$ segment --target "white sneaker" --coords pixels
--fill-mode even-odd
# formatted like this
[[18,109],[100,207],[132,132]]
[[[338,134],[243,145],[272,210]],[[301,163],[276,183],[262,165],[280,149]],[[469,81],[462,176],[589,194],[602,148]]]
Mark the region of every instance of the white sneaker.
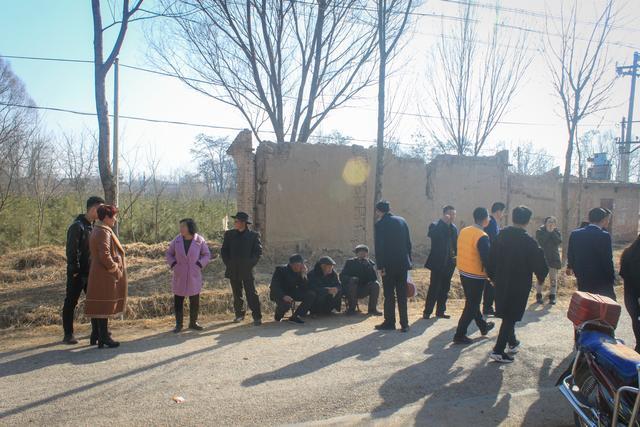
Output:
[[507,354],[512,354],[510,355],[517,354],[521,346],[520,342],[518,341],[515,346],[509,345],[506,351]]
[[497,353],[493,352],[490,355],[490,359],[498,363],[511,363],[515,360],[514,359],[513,357],[505,353],[499,354],[501,353]]

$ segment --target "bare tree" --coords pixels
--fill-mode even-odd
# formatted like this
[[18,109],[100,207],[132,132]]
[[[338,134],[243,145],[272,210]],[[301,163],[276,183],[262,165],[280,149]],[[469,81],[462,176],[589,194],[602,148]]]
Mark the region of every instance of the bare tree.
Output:
[[543,149],[536,149],[530,141],[524,144],[519,144],[517,148],[513,151],[514,157],[514,163],[513,172],[524,175],[541,175],[550,171],[554,166],[554,160],[553,156]]
[[227,153],[230,143],[227,138],[216,138],[201,134],[196,137],[196,141],[191,153],[198,166],[198,172],[203,179],[209,193],[225,194],[230,187],[235,187],[234,177],[235,175],[235,164],[232,159]]
[[41,245],[46,212],[51,201],[58,195],[62,182],[59,176],[57,153],[54,146],[46,138],[38,137],[30,145],[28,155],[27,182],[28,182],[30,191],[36,203],[37,211],[36,231],[37,235],[36,239],[37,245]]
[[8,62],[0,58],[0,214],[14,198],[15,194],[30,142],[34,136],[38,127],[38,117],[34,111],[23,107],[36,105],[29,96],[23,83],[13,72]]
[[[113,205],[117,199],[117,187],[112,170],[111,159],[109,112],[106,94],[106,77],[119,54],[130,22],[132,17],[141,7],[143,0],[137,0],[134,6],[130,8],[129,0],[123,0],[120,20],[113,23],[105,27],[102,20],[100,0],[92,0],[93,31],[94,37],[94,83],[96,110],[98,121],[98,166],[106,202]],[[104,57],[104,32],[115,26],[120,26],[113,46],[106,59]]]
[[87,132],[83,132],[78,136],[68,133],[63,133],[59,151],[62,157],[61,168],[67,181],[75,193],[80,209],[84,208],[84,199],[86,198],[89,185],[96,171],[95,155],[97,144],[95,137]]
[[385,103],[386,99],[387,69],[391,60],[396,54],[398,45],[408,25],[410,13],[417,3],[413,0],[376,0],[377,20],[376,18],[378,63],[377,133],[376,156],[376,169],[374,191],[374,201],[382,199],[382,181],[384,170],[385,134],[385,128],[387,123]]
[[162,67],[179,75],[186,84],[198,91],[237,109],[259,140],[262,127],[267,122],[277,142],[305,142],[330,112],[342,106],[373,81],[371,60],[375,52],[375,29],[365,22],[366,13],[363,0],[330,0],[306,1],[272,0],[236,2],[221,0],[160,0],[174,24],[167,29],[163,22],[160,36],[152,37],[152,45]]
[[[613,28],[615,14],[613,0],[608,0],[592,25],[586,38],[582,38],[578,31],[577,18],[579,1],[575,0],[568,13],[561,7],[561,21],[557,26],[547,22],[547,32],[545,54],[554,90],[560,101],[568,135],[563,178],[561,190],[561,229],[564,236],[568,235],[570,218],[569,191],[573,158],[573,151],[577,143],[578,127],[581,121],[592,114],[607,108],[607,103],[615,78],[614,69],[608,54],[607,42]],[[563,261],[566,260],[566,250],[568,239],[564,239],[563,248]],[[551,33],[557,33],[560,37],[553,37]]]
[[153,218],[154,240],[156,243],[160,241],[161,201],[166,188],[167,182],[159,176],[158,172],[160,164],[160,160],[155,152],[151,152],[148,158],[149,185],[152,192],[153,204]]
[[[493,25],[484,48],[480,47],[481,41],[478,33],[476,16],[473,3],[469,2],[460,6],[461,18],[457,26],[448,33],[443,30],[436,49],[432,54],[431,66],[427,73],[427,91],[438,118],[425,122],[425,126],[429,129],[433,139],[444,152],[477,156],[491,134],[507,111],[522,82],[526,70],[530,62],[526,47],[527,40],[524,31],[517,36],[506,35],[498,23]],[[498,17],[498,9],[496,9],[496,22]]]
[[[125,169],[124,170],[123,181],[126,189],[125,200],[120,209],[120,223],[133,220],[134,214],[135,206],[146,190],[149,180],[145,173],[138,172],[139,168],[139,147],[138,147],[123,157]],[[131,241],[137,241],[135,225],[132,221],[131,225],[128,229],[130,235],[128,236]]]

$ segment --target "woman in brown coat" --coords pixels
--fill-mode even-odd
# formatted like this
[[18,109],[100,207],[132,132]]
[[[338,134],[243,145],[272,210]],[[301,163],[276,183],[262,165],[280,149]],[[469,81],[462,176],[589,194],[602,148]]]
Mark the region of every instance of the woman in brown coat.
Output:
[[126,308],[127,286],[125,255],[124,250],[113,230],[116,223],[116,217],[118,210],[115,206],[107,205],[101,205],[97,211],[99,220],[95,222],[90,241],[91,262],[85,306],[85,315],[97,321],[98,331],[98,348],[119,346],[119,342],[112,340],[108,329],[108,318],[114,316],[122,314]]

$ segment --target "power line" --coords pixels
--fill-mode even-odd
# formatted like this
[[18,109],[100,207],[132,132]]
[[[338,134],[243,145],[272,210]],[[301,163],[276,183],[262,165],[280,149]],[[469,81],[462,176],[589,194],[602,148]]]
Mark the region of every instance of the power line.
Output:
[[[188,78],[183,77],[176,74],[146,68],[138,66],[134,66],[120,63],[121,67],[162,76],[167,77],[187,80],[209,85],[215,85],[212,83],[204,80]],[[13,59],[32,60],[37,60],[53,62],[74,63],[86,63],[93,64],[93,61],[89,60],[66,58],[42,57],[11,55],[4,55],[0,54],[0,57]],[[524,122],[512,121],[505,121],[501,120],[496,122],[498,124],[524,126],[550,126],[548,127],[558,126],[557,124],[549,123]],[[391,114],[421,118],[436,119],[442,119],[442,116],[431,115],[419,113],[395,111],[390,111]],[[371,111],[377,111],[377,109],[369,107],[344,106],[341,108],[356,108]],[[581,126],[597,127],[602,124],[585,124]],[[296,99],[298,97],[283,95],[283,97],[291,99]],[[479,120],[468,119],[473,122],[477,122]],[[618,123],[610,122],[607,124],[616,124]],[[85,114],[79,112],[76,114]]]

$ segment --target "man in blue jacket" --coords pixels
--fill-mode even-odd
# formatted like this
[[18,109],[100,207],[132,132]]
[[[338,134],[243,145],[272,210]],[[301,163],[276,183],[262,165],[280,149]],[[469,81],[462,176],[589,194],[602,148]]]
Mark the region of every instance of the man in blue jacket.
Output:
[[579,291],[594,293],[610,297],[615,299],[614,285],[615,275],[613,260],[611,235],[606,231],[610,221],[610,211],[603,208],[594,208],[589,213],[589,225],[573,231],[570,236],[568,246],[566,275],[575,275]]
[[[499,224],[503,217],[507,206],[501,202],[496,202],[492,204],[489,224],[484,229],[489,238],[490,244],[495,242],[500,231],[500,227]],[[483,314],[486,316],[491,316],[495,315],[494,303],[495,301],[495,290],[493,285],[488,281],[486,280],[483,295]]]
[[400,319],[401,332],[409,331],[407,308],[407,276],[412,264],[411,253],[412,249],[408,225],[402,217],[391,214],[389,202],[384,200],[376,203],[375,212],[377,220],[374,228],[376,264],[383,281],[384,305],[384,322],[376,326],[376,330],[395,330],[396,326],[395,303],[397,297],[398,310]]
[[443,215],[441,219],[433,223],[429,227],[428,236],[431,240],[431,246],[430,253],[424,267],[431,271],[430,278],[430,283],[426,299],[425,308],[423,314],[423,319],[429,319],[435,307],[436,317],[440,318],[449,319],[450,317],[446,312],[446,303],[451,284],[451,280],[456,264],[458,230],[454,223],[456,212],[455,207],[448,205],[443,208]]

